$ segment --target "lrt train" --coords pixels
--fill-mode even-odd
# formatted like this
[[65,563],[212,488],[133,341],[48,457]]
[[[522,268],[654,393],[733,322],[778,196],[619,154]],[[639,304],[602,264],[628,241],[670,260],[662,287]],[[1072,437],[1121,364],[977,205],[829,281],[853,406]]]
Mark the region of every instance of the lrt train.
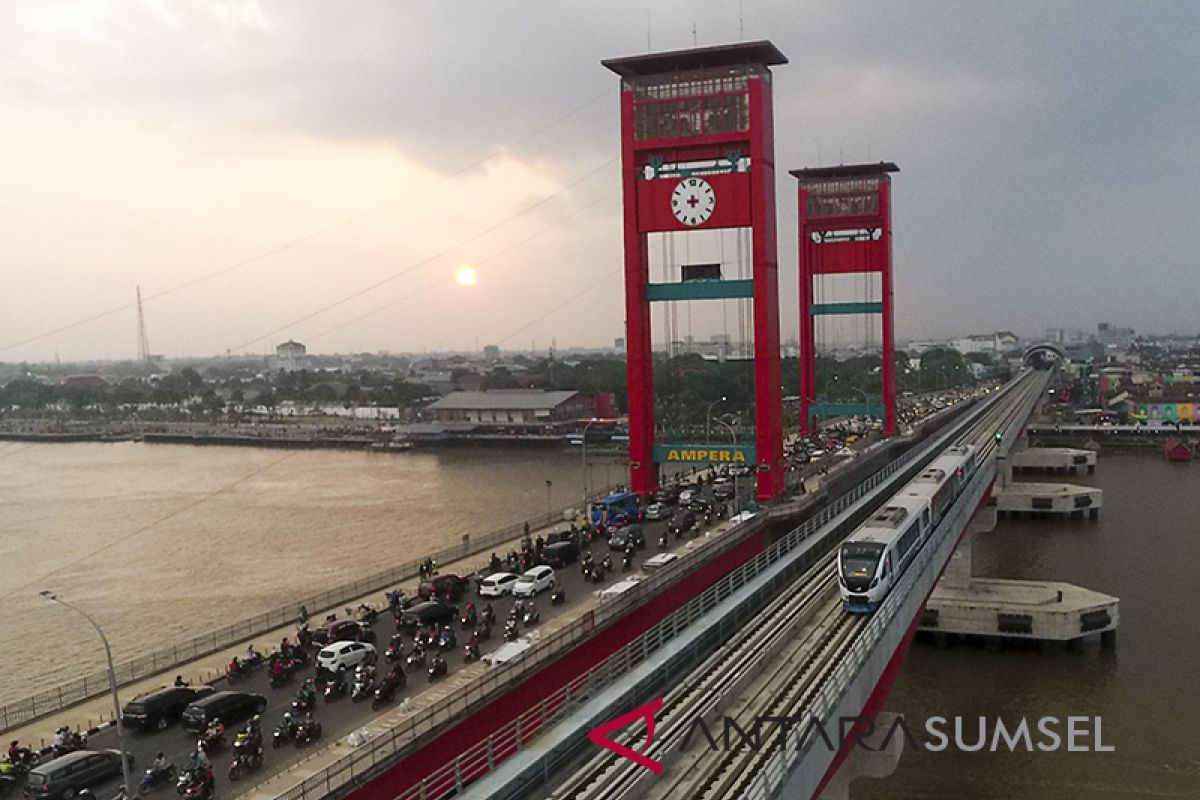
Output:
[[872,613],[878,608],[962,491],[976,469],[977,450],[968,444],[948,448],[847,538],[840,547],[837,560],[838,583],[844,609],[853,613]]

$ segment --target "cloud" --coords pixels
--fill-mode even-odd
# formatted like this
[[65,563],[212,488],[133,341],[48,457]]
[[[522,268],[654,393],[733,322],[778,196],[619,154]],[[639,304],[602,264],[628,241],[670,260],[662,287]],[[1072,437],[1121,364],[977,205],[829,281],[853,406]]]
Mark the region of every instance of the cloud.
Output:
[[[208,354],[252,338],[457,242],[617,156],[617,84],[599,59],[664,47],[706,45],[738,38],[735,4],[692,0],[619,7],[578,2],[535,4],[248,2],[39,3],[25,0],[0,7],[0,159],[6,259],[0,303],[0,345],[126,301],[135,285],[170,286],[288,242],[413,191],[418,197],[150,307],[155,350]],[[865,3],[745,2],[745,38],[772,38],[792,60],[774,72],[783,338],[796,328],[795,186],[786,169],[836,161],[895,160],[898,334],[920,337],[1008,327],[1034,334],[1045,325],[1090,327],[1100,320],[1165,328],[1195,327],[1188,295],[1194,259],[1178,233],[1189,228],[1199,162],[1191,139],[1200,125],[1200,57],[1190,39],[1198,13],[1192,5]],[[471,347],[524,325],[621,262],[620,207],[615,170],[607,170],[453,257],[479,259],[545,227],[548,231],[482,269],[474,294],[428,289],[408,312],[381,313],[329,336],[328,349]],[[622,331],[623,303],[619,279],[529,329],[530,338],[567,344],[607,342]],[[134,346],[130,313],[0,355],[3,359],[127,354]],[[416,191],[508,143],[508,155],[430,190]],[[696,336],[721,332],[720,313],[695,307]],[[312,323],[323,329],[369,309],[349,304]],[[420,287],[399,279],[377,298],[379,305]]]

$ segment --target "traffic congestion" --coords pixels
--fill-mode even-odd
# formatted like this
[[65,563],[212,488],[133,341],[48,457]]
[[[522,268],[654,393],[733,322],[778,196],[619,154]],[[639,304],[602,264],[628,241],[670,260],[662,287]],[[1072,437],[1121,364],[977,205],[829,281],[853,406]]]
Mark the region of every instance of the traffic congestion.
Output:
[[[267,648],[253,645],[225,666],[225,676],[209,685],[190,685],[181,678],[155,691],[125,700],[122,712],[134,791],[140,794],[173,791],[190,800],[235,797],[240,786],[255,785],[303,757],[306,750],[360,728],[373,717],[529,633],[607,586],[641,572],[647,561],[682,548],[732,513],[751,496],[753,480],[737,481],[750,470],[717,469],[714,473],[681,476],[649,498],[619,491],[590,505],[585,519],[550,532],[527,535],[519,547],[491,554],[486,567],[472,574],[442,573],[430,559],[423,564],[418,587],[388,591],[378,605],[364,604],[315,620],[302,607],[296,633]],[[110,726],[91,735],[60,729],[46,753],[18,741],[11,742],[0,773],[0,796],[21,791],[28,800],[65,800],[124,796],[116,729]]]

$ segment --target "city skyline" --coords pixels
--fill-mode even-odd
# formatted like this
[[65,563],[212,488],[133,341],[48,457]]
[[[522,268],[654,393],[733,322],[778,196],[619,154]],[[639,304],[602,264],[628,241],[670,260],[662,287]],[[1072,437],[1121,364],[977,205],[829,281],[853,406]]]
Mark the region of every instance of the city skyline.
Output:
[[[468,22],[451,6],[409,12],[387,3],[363,4],[352,17],[314,3],[272,7],[251,3],[121,6],[84,2],[67,5],[12,3],[0,13],[4,196],[8,220],[0,239],[8,255],[0,313],[0,362],[121,359],[136,353],[134,287],[141,284],[152,351],[176,357],[265,352],[288,337],[307,342],[314,352],[471,351],[490,343],[520,352],[530,340],[569,347],[602,347],[623,335],[616,81],[597,62],[606,57],[696,45],[768,37],[792,60],[774,71],[783,339],[796,331],[795,188],[785,169],[840,162],[894,159],[898,339],[930,339],[1003,329],[1092,328],[1099,319],[1155,333],[1196,332],[1187,292],[1191,257],[1175,244],[1197,165],[1185,142],[1197,122],[1195,60],[1184,26],[1162,23],[1196,15],[1188,5],[1158,5],[1152,11],[1073,5],[961,11],[941,4],[869,7],[851,17],[832,4],[745,3],[743,20],[728,3],[667,3],[621,15],[582,4],[475,10]],[[697,310],[696,339],[721,332],[720,323]],[[454,273],[466,263],[477,268],[478,286],[456,286]],[[854,341],[853,328],[830,339]]]

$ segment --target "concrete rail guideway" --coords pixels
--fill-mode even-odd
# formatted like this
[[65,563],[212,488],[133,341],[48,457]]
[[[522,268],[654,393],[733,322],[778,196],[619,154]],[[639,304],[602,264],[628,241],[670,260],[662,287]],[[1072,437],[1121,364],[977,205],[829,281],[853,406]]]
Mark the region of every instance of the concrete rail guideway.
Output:
[[[697,717],[711,721],[730,705],[728,697],[744,692],[751,680],[760,680],[758,692],[740,719],[759,715],[816,717],[824,723],[865,712],[882,700],[875,690],[889,670],[893,675],[917,625],[918,613],[967,525],[985,500],[996,476],[995,456],[1011,446],[1048,381],[1047,371],[1027,371],[950,433],[929,446],[919,464],[953,443],[972,443],[980,450],[980,466],[970,483],[882,607],[870,618],[842,613],[834,586],[831,554],[827,554],[755,617],[755,624],[740,631],[665,697],[654,740],[644,753],[666,765],[663,778],[607,752],[596,754],[549,795],[555,800],[612,800],[637,797],[754,798],[815,796],[844,754],[797,746],[800,730],[792,731],[785,746],[717,753],[691,745],[687,753],[679,752],[683,739]],[[641,725],[616,740],[639,750],[645,735]],[[799,643],[798,651],[781,663],[771,663],[789,638]],[[477,793],[482,797],[516,797],[502,789]]]

